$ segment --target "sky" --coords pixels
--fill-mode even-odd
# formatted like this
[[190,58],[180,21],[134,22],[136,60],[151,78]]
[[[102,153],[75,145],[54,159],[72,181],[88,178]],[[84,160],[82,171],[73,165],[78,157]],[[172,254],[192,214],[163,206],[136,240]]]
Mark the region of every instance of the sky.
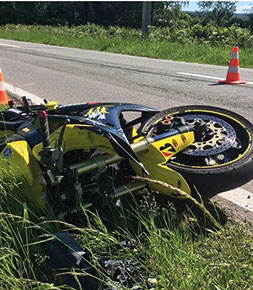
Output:
[[[248,13],[244,9],[250,8],[252,6],[253,8],[253,1],[238,1],[236,4],[237,9],[235,13]],[[189,1],[189,6],[187,6],[183,7],[183,10],[186,11],[198,11],[199,8],[197,4],[198,1]]]

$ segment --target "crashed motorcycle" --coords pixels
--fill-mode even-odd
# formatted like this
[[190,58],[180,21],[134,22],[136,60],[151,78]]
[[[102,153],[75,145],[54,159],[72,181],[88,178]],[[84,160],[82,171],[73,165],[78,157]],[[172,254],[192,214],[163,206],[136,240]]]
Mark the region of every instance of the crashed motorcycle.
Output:
[[39,105],[32,105],[23,96],[23,106],[11,106],[0,113],[0,157],[2,178],[7,178],[11,171],[21,183],[25,194],[41,207],[48,203],[60,220],[79,212],[83,208],[92,206],[102,207],[115,202],[125,196],[143,189],[148,183],[132,179],[132,176],[144,176],[170,184],[173,188],[166,188],[152,182],[147,185],[154,190],[174,198],[182,198],[174,188],[180,189],[189,194],[197,192],[206,197],[240,186],[253,178],[253,125],[242,116],[224,109],[208,106],[185,106],[172,108],[162,111],[142,105],[123,103],[94,103],[59,105],[54,101]]

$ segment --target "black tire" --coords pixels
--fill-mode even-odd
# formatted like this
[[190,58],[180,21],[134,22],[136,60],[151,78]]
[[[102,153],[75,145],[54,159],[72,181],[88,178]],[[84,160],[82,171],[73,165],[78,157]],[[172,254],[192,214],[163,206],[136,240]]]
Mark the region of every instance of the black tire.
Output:
[[[155,134],[156,126],[163,118],[169,115],[176,117],[183,117],[191,123],[194,118],[206,120],[209,126],[210,140],[205,142],[199,140],[195,144],[192,149],[185,150],[177,154],[176,158],[168,162],[167,166],[179,172],[187,181],[193,190],[195,189],[204,196],[209,197],[217,193],[229,190],[240,186],[250,181],[253,177],[253,147],[252,143],[253,137],[253,125],[243,117],[228,110],[209,106],[182,106],[168,109],[160,112],[145,122],[140,129],[142,134],[151,136]],[[212,139],[218,140],[212,148],[208,143],[215,143]],[[223,136],[221,140],[217,139]],[[217,137],[215,135],[218,130]]]

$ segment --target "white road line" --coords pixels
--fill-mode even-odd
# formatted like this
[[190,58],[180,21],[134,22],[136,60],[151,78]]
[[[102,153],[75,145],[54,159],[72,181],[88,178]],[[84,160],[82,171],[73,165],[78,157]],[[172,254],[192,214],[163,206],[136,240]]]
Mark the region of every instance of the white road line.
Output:
[[[222,80],[226,78],[223,77],[219,77],[221,78],[211,76],[203,75],[189,73],[183,72],[177,72],[177,74],[182,75],[192,76],[202,78],[213,79],[218,80]],[[253,82],[247,81],[245,82],[248,84],[253,85]]]
[[37,105],[44,104],[44,103],[43,99],[31,93],[14,86],[9,84],[5,82],[5,84],[6,90],[13,94],[18,96],[20,97],[25,96],[32,101],[33,104]]
[[189,73],[183,72],[177,72],[177,74],[184,75],[192,76],[204,78],[214,79],[218,80],[223,78],[221,78],[215,77],[203,75]]
[[0,43],[1,46],[4,46],[16,48],[21,48],[21,47],[14,45],[6,44]]

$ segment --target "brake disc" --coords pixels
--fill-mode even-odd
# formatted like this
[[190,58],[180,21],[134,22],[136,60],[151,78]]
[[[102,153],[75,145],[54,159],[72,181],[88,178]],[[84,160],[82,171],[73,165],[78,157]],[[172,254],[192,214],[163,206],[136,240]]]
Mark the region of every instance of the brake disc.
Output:
[[188,155],[197,156],[206,156],[215,155],[223,152],[232,147],[236,140],[236,133],[233,127],[227,122],[220,118],[214,116],[201,114],[196,114],[194,115],[186,115],[183,117],[187,124],[194,125],[198,120],[202,120],[205,122],[206,130],[205,134],[198,140],[197,140],[181,153]]

